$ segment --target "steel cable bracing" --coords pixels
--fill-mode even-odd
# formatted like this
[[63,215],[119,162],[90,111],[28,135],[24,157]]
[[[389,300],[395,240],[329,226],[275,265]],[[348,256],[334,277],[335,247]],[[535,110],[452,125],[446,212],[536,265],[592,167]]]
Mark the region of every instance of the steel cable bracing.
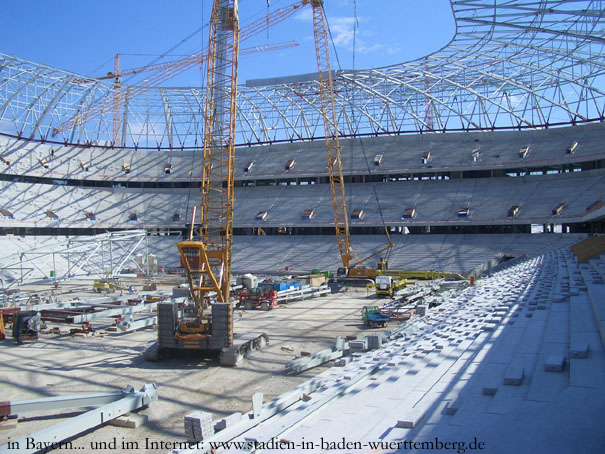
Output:
[[[449,44],[426,57],[381,68],[335,72],[337,118],[341,138],[409,133],[507,129],[532,129],[604,120],[605,107],[605,11],[602,3],[589,0],[566,1],[560,0],[450,0],[456,31]],[[189,104],[179,101],[192,96],[191,87],[160,89],[159,84],[183,70],[191,61],[157,72],[146,86],[121,84],[123,96],[115,97],[114,81],[100,81],[0,53],[0,134],[64,144],[114,146],[115,119],[124,118],[120,144],[123,148],[151,149],[196,149],[201,112],[193,107],[206,104],[203,98]],[[323,122],[316,81],[304,81],[239,87],[236,144],[247,145],[322,139]],[[265,29],[265,18],[242,27],[243,39]],[[53,137],[53,132],[66,123],[74,126]],[[271,20],[283,20],[275,10]],[[296,121],[290,120],[292,112],[296,112]],[[166,115],[165,106],[170,106],[170,116]],[[120,118],[115,111],[119,106]]]
[[[382,225],[388,237],[388,232],[381,205],[376,189],[376,185],[373,180],[371,183],[373,194],[377,204],[378,211]],[[356,0],[354,0],[354,20],[353,43],[353,60],[352,64],[353,74],[355,74],[356,37],[358,24],[357,17]],[[363,140],[359,139],[359,143],[366,166],[368,176],[372,176],[366,152],[364,147]],[[391,250],[389,246],[386,251],[386,258],[388,262]],[[355,125],[355,114],[354,109],[351,109],[351,115],[353,118],[353,122]],[[355,102],[354,93],[351,99],[351,105],[354,106]],[[353,161],[353,148],[351,145],[351,166]],[[335,48],[336,57],[340,70],[341,68],[337,53]],[[330,30],[329,24],[326,19],[328,26],[328,31],[333,42],[332,36]],[[349,188],[348,192],[350,196],[349,201],[349,205],[352,198],[352,194]]]

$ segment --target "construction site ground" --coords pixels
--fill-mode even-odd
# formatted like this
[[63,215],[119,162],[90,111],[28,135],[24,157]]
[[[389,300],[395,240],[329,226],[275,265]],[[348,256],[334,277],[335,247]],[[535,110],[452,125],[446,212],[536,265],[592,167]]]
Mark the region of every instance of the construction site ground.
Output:
[[[287,373],[284,364],[305,352],[311,353],[333,346],[337,336],[363,336],[385,329],[368,329],[361,321],[361,306],[383,302],[363,288],[344,288],[342,293],[282,305],[270,311],[245,311],[236,309],[234,315],[235,334],[262,330],[269,335],[270,343],[264,350],[254,352],[236,368],[219,367],[217,359],[175,358],[156,363],[144,361],[142,353],[148,344],[156,339],[155,328],[123,334],[99,331],[93,336],[42,334],[37,342],[14,345],[10,336],[0,343],[0,388],[3,401],[17,401],[64,395],[116,391],[130,384],[139,389],[144,383],[156,383],[160,399],[139,413],[148,417],[147,423],[135,430],[106,425],[73,440],[73,449],[55,449],[55,453],[99,451],[98,442],[110,442],[116,438],[119,452],[167,453],[169,449],[145,449],[146,441],[165,442],[184,441],[184,416],[195,411],[211,412],[216,420],[234,413],[251,411],[253,394],[261,392],[267,402],[318,374],[328,365],[320,366],[297,375]],[[18,422],[0,423],[0,445],[16,440],[65,420],[80,412],[64,411],[22,415]],[[122,441],[138,442],[138,449],[120,449]]]

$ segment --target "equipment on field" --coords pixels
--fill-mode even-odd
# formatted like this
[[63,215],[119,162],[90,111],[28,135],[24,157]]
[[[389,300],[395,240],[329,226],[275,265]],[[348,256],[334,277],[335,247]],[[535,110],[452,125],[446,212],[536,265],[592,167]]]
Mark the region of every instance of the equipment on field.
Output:
[[408,284],[408,280],[404,278],[400,278],[389,276],[377,275],[375,279],[375,285],[376,295],[381,296],[385,296],[392,297],[399,291],[405,288]]
[[26,341],[38,341],[38,333],[40,329],[41,319],[40,313],[36,311],[18,311],[13,317],[13,331],[12,335],[14,340],[17,344],[22,344]]
[[[374,277],[374,270],[367,268],[364,263],[383,252],[388,251],[393,247],[388,231],[385,226],[385,232],[388,242],[386,247],[362,259],[352,250],[350,232],[341,155],[341,148],[339,142],[338,119],[335,97],[335,92],[329,54],[328,32],[323,7],[324,0],[310,0],[313,15],[314,33],[318,74],[318,82],[321,105],[321,112],[324,124],[325,139],[328,161],[328,171],[332,202],[336,238],[343,266],[338,270],[337,274],[352,277]],[[360,219],[362,214],[361,210],[355,218]]]
[[246,290],[245,289],[240,292],[238,307],[242,307],[247,310],[257,309],[259,308],[262,310],[267,311],[272,309],[278,305],[277,300],[277,291],[267,287],[257,287],[252,289]]
[[365,325],[373,328],[380,327],[385,327],[388,322],[390,321],[390,317],[381,313],[378,306],[364,306],[362,309],[362,319]]
[[93,292],[100,293],[112,293],[118,290],[128,290],[128,288],[122,284],[122,283],[119,279],[114,277],[115,278],[107,278],[95,280],[93,284]]
[[[174,302],[158,304],[158,341],[156,350],[150,349],[144,354],[147,359],[158,359],[162,356],[186,350],[202,354],[220,353],[220,361],[222,365],[234,366],[249,350],[261,348],[267,343],[268,339],[265,333],[248,333],[236,339],[233,332],[233,308],[230,301],[230,285],[233,231],[234,181],[233,173],[236,115],[238,51],[239,47],[239,23],[238,0],[214,0],[210,24],[210,28],[203,150],[199,236],[194,239],[195,211],[194,207],[188,241],[177,242],[182,264],[186,270],[192,304],[180,308]],[[210,314],[205,311],[210,306]]]

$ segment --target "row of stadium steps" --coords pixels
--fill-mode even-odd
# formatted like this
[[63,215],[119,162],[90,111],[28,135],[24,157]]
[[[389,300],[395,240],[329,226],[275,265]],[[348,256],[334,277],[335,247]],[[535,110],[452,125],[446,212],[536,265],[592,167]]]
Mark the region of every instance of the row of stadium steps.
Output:
[[[442,440],[470,440],[478,436],[490,450],[516,452],[543,452],[553,446],[583,446],[585,429],[597,434],[605,386],[605,356],[599,326],[605,313],[602,309],[604,261],[601,257],[585,264],[577,262],[569,247],[563,247],[543,255],[527,259],[493,274],[432,310],[427,318],[394,329],[402,335],[381,348],[355,357],[342,368],[331,368],[313,379],[320,385],[307,401],[298,403],[284,412],[242,435],[242,439],[266,439],[276,435],[274,427],[284,427],[306,415],[302,423],[288,431],[287,440],[312,439],[313,433],[330,433],[330,439],[395,441],[399,440],[432,441],[437,437]],[[331,402],[316,411],[312,409],[324,402]],[[582,431],[567,430],[572,427],[583,427]]]

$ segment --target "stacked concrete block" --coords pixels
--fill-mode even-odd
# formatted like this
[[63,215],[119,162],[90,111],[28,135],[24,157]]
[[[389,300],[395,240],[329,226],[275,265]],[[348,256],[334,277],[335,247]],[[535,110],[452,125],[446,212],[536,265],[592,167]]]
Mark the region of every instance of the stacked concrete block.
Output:
[[425,408],[409,408],[405,413],[402,418],[397,420],[396,427],[399,428],[415,428],[418,424],[425,414]]
[[570,358],[575,358],[582,359],[587,358],[589,350],[589,344],[586,342],[576,342],[571,345],[570,350]]
[[190,292],[189,288],[183,287],[173,287],[172,292],[172,297],[174,298],[185,297],[185,298],[189,297]]
[[188,440],[193,441],[201,441],[214,435],[214,427],[211,414],[206,412],[195,412],[185,416],[184,423],[185,433]]
[[520,365],[516,364],[511,364],[507,369],[504,376],[504,384],[507,385],[520,386],[523,382],[525,376],[525,372],[524,368]]
[[166,302],[157,304],[158,324],[157,322],[158,330],[158,340],[160,348],[173,348],[177,347],[177,342],[174,337],[178,322],[178,309],[176,304],[169,302]]
[[378,349],[382,347],[382,343],[383,339],[381,335],[369,335],[368,337],[367,335],[368,344],[368,348],[371,350]]
[[344,357],[339,359],[335,362],[335,366],[339,367],[343,367],[350,363],[350,358],[348,357]]
[[212,304],[212,330],[211,337],[209,341],[209,347],[215,349],[226,347],[232,342],[233,326],[233,313],[231,304],[221,303]]
[[427,314],[428,310],[428,306],[427,304],[424,304],[416,306],[416,314],[421,317],[425,316]]
[[350,341],[349,344],[350,349],[351,353],[359,353],[367,351],[368,347],[368,343],[367,338],[362,338],[364,339]]
[[483,385],[482,390],[483,395],[493,396],[497,393],[499,386],[499,377],[493,376],[488,376]]

